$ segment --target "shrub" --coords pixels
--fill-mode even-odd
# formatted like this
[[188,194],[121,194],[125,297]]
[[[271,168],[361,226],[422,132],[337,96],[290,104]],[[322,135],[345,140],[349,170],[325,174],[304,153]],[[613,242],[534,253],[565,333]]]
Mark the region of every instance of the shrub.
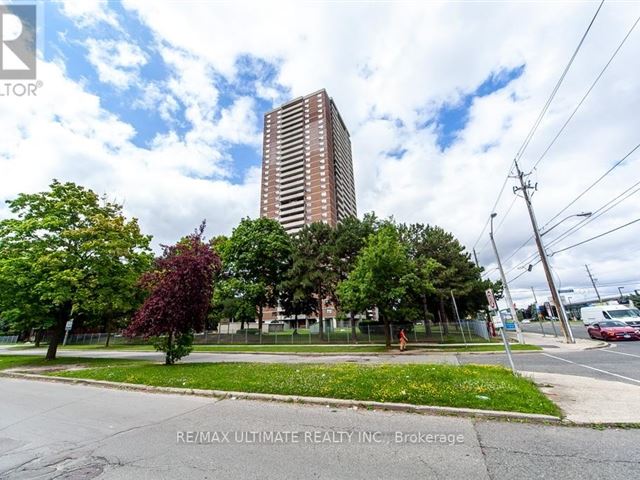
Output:
[[193,349],[193,341],[194,337],[192,332],[187,333],[178,334],[170,341],[171,335],[154,338],[154,346],[156,350],[164,352],[166,355],[165,363],[168,365],[172,365],[178,360],[190,354]]

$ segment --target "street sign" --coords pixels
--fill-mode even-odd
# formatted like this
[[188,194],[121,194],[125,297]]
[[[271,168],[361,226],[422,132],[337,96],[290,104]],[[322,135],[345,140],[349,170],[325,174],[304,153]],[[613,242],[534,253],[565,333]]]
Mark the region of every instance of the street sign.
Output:
[[575,290],[571,288],[568,288],[564,289],[560,289],[559,288],[558,293],[573,293],[574,291]]
[[67,320],[65,327],[65,331],[69,332],[70,331],[72,330],[73,324],[73,320],[69,320],[68,322]]
[[553,312],[552,311],[550,302],[545,302],[544,305],[546,311],[548,316],[550,317],[553,316]]
[[492,318],[492,322],[494,326],[496,329],[501,328],[503,328],[503,323],[501,318],[500,315],[493,315]]
[[492,289],[487,289],[485,293],[488,301],[488,304],[491,310],[496,310],[498,309],[496,300],[493,292]]

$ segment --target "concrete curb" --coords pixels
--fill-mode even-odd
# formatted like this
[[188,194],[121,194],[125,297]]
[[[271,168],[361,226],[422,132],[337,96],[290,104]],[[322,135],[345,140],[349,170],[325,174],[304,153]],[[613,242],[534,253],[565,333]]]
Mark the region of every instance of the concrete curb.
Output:
[[450,407],[416,405],[400,403],[386,403],[382,402],[288,395],[270,394],[213,390],[191,389],[142,385],[86,379],[81,379],[22,373],[14,371],[0,372],[0,377],[81,385],[151,393],[177,394],[224,399],[239,399],[320,405],[352,408],[357,407],[425,414],[488,418],[497,419],[535,422],[540,423],[562,423],[562,418],[551,415],[537,414]]

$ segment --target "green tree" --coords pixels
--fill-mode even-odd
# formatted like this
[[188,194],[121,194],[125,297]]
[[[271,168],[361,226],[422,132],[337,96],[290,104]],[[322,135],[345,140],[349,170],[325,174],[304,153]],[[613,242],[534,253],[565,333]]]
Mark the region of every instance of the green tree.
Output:
[[428,290],[423,290],[425,312],[428,303],[436,303],[439,319],[445,331],[448,331],[448,315],[445,305],[453,292],[456,297],[461,316],[480,308],[484,293],[485,284],[480,278],[481,269],[475,265],[466,249],[452,234],[437,226],[415,224],[400,227],[405,243],[409,244],[412,257],[419,260],[424,265],[429,258],[440,266],[434,268],[429,272],[433,289],[431,294]]
[[433,258],[434,252],[429,246],[429,236],[431,232],[429,227],[419,223],[410,225],[402,224],[398,226],[400,236],[407,249],[408,254],[412,262],[412,275],[408,281],[410,294],[416,304],[420,306],[427,336],[431,333],[431,317],[428,306],[428,298],[434,295],[438,292],[436,284],[439,275],[445,267]]
[[391,343],[390,320],[394,312],[404,301],[413,270],[406,246],[401,241],[395,226],[391,224],[386,224],[368,238],[365,246],[358,257],[354,268],[347,278],[338,285],[337,292],[342,304],[349,309],[360,311],[373,306],[377,307],[384,323],[386,346],[390,347]]
[[291,249],[291,240],[279,222],[272,219],[260,218],[253,220],[245,217],[234,230],[230,238],[222,247],[222,258],[225,274],[238,280],[242,283],[245,292],[250,292],[254,299],[258,321],[258,327],[262,332],[263,316],[264,307],[276,307],[278,298],[278,285],[284,276],[290,261]]
[[256,318],[256,305],[258,301],[256,293],[250,289],[256,285],[252,284],[246,284],[234,277],[220,277],[216,282],[213,297],[213,316],[218,323],[222,320],[226,320],[241,323],[241,329],[245,329],[245,323],[250,322]]
[[317,310],[317,302],[313,288],[309,283],[302,284],[295,278],[291,277],[292,270],[289,270],[286,277],[281,283],[279,287],[279,305],[286,316],[294,318],[295,329],[297,329],[298,316],[303,315],[309,316]]
[[55,359],[58,345],[64,334],[65,323],[74,315],[107,316],[132,308],[130,294],[139,273],[146,268],[150,259],[149,236],[142,235],[136,219],[127,221],[123,215],[121,206],[101,198],[92,191],[72,183],[61,183],[54,180],[48,191],[32,194],[21,194],[15,199],[7,202],[15,217],[0,222],[0,312],[27,328],[53,328],[46,359]]
[[[334,268],[338,281],[342,281],[346,279],[355,266],[356,261],[369,236],[374,233],[379,223],[374,213],[365,214],[364,220],[360,220],[356,217],[350,216],[341,221],[336,228],[332,254],[334,262]],[[356,342],[357,338],[355,315],[357,312],[352,309],[348,311],[350,320],[352,337]],[[336,305],[340,308],[339,299],[335,296]]]
[[312,292],[315,297],[315,311],[318,317],[320,338],[324,341],[324,311],[325,301],[333,298],[337,277],[336,277],[333,246],[335,237],[335,232],[333,228],[323,222],[315,222],[304,227],[297,233],[293,240],[293,253],[291,265],[288,275],[290,283],[296,285],[300,292]]

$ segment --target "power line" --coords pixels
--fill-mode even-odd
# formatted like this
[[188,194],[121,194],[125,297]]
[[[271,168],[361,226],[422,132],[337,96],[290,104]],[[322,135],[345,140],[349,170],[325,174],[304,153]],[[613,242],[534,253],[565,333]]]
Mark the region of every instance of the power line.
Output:
[[[513,160],[506,175],[501,188],[497,197],[491,209],[491,213],[494,212],[508,182],[509,176],[513,168]],[[475,248],[485,232],[490,222],[490,218],[488,218],[482,230],[473,245],[472,250]],[[486,246],[486,242],[483,247]]]
[[[577,224],[571,227],[563,233],[549,242],[546,246],[547,248],[556,244],[565,238],[585,227],[587,224],[605,214],[613,208],[640,191],[640,180],[621,193],[597,209],[591,217],[587,217]],[[523,260],[507,271],[509,273],[521,267],[532,260],[538,257],[538,253],[534,253]],[[532,237],[518,248],[514,254],[530,241]],[[510,258],[514,255],[512,254],[509,258]],[[634,190],[631,189],[638,187]]]
[[[563,208],[546,223],[543,228],[550,224],[553,220],[557,218],[600,182],[616,168],[621,164],[640,147],[640,143],[634,147],[623,157],[619,160]],[[567,237],[569,232],[573,229],[579,226],[583,226],[593,220],[587,217],[577,224],[576,226],[572,227],[559,236],[552,240],[548,246],[554,244]],[[537,257],[537,253],[533,253],[517,264],[513,267],[507,270],[506,273],[509,273]],[[505,263],[512,258],[533,239],[533,234],[509,256],[505,259]],[[637,184],[634,184],[612,200],[598,209],[595,213],[604,208],[611,202],[623,195]],[[605,213],[619,203],[638,191],[636,190],[619,202],[609,208],[604,212],[596,216],[596,218]]]
[[[515,277],[509,280],[508,283],[510,283],[516,280],[525,274],[530,272],[530,269],[526,269],[521,273],[519,274]],[[539,260],[531,265],[532,268],[534,266],[541,262],[540,258]]]
[[554,255],[576,247],[592,241],[624,228],[633,224],[640,222],[640,218],[639,218],[632,221],[617,227],[585,240],[569,246],[553,252],[551,255]]
[[531,169],[534,170],[543,159],[570,122],[603,75],[616,56],[635,28],[640,21],[640,16],[639,16],[627,33],[602,69],[570,115],[560,129],[546,148]]
[[549,247],[557,243],[580,230],[618,205],[640,191],[640,180],[603,205],[593,213],[590,217],[586,217],[578,223],[570,228],[560,235],[549,242],[546,247]]
[[[583,44],[595,21],[605,1],[601,0],[599,5],[563,71],[560,77],[556,83],[550,95],[539,114],[537,118],[516,154],[509,167],[508,172],[503,182],[502,186],[494,203],[490,213],[494,213],[506,186],[516,161],[520,159],[524,153],[543,119],[550,105],[554,99]],[[489,223],[488,219],[481,232],[471,248],[475,249],[486,229]],[[513,205],[509,206],[509,212]],[[507,213],[504,218],[509,214]]]
[[[511,204],[505,213],[502,217],[501,220],[497,226],[494,230],[494,234],[498,232],[498,231],[505,221],[507,217],[516,203],[517,197],[514,197],[512,202]],[[490,240],[491,239],[487,239],[483,245],[478,249],[481,253],[488,244]]]
[[616,168],[620,165],[640,147],[640,143],[634,147],[603,174],[598,178],[577,196],[562,209],[543,226],[543,228],[557,218],[575,203],[600,182]]
[[515,160],[519,160],[524,153],[548,109],[556,94],[563,82],[567,74],[583,44],[602,7],[604,3],[604,0],[602,0],[599,5],[594,15],[582,36],[577,46],[565,68],[554,88],[549,98],[545,104],[537,119],[517,154]]

